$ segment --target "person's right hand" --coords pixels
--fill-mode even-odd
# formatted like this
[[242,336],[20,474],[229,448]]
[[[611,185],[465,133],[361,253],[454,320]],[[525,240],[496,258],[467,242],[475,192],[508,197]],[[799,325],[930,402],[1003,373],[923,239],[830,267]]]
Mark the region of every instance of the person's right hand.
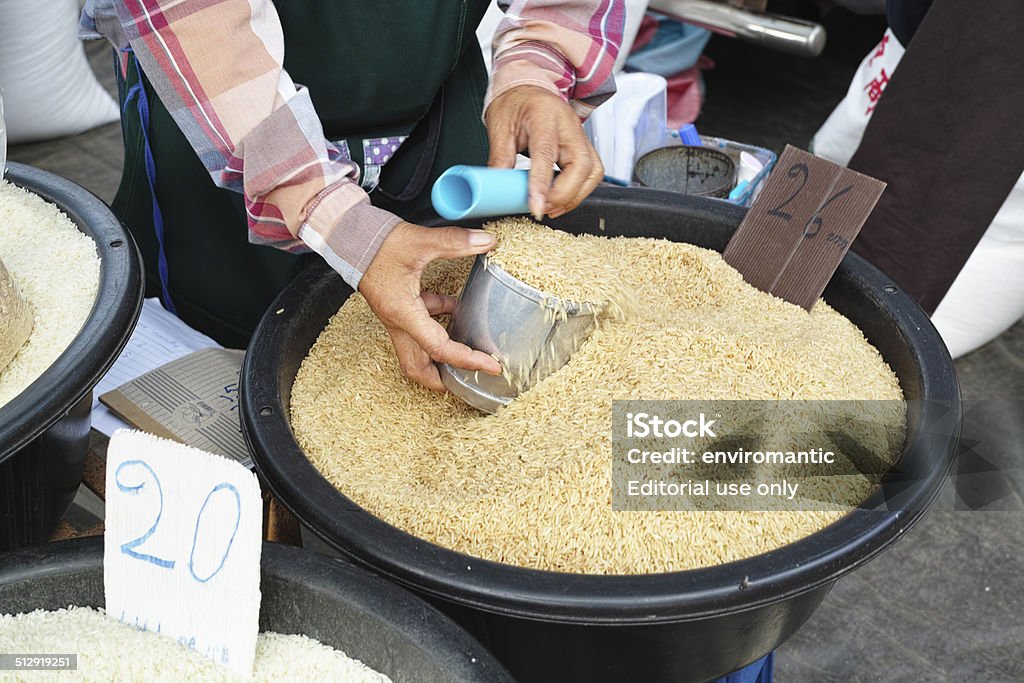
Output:
[[481,230],[472,230],[455,227],[428,228],[403,222],[395,227],[383,243],[359,282],[359,290],[389,333],[402,371],[407,377],[431,389],[446,391],[434,361],[447,363],[453,367],[499,374],[501,369],[497,361],[487,354],[451,340],[444,329],[432,316],[453,312],[456,301],[455,297],[421,291],[421,278],[424,268],[432,261],[441,258],[449,259],[485,253],[495,245],[495,236]]

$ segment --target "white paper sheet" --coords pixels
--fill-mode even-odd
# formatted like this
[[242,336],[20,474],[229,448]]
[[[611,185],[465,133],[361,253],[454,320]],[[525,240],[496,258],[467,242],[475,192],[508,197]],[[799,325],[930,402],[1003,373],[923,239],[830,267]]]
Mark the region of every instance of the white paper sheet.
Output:
[[162,307],[158,299],[153,298],[145,300],[139,321],[123,352],[94,390],[92,408],[92,427],[109,436],[121,428],[131,428],[128,424],[118,418],[99,402],[99,396],[147,372],[200,349],[221,346],[211,338],[193,329]]
[[118,430],[111,439],[107,455],[104,579],[106,614],[127,624],[165,635],[248,678],[252,673],[258,629],[262,511],[262,498],[256,476],[234,461],[138,431]]

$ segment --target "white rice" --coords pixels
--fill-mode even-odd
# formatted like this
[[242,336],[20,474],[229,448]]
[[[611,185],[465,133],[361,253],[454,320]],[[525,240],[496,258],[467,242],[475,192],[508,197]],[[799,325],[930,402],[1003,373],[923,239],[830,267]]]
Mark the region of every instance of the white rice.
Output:
[[99,283],[100,262],[94,241],[78,230],[74,223],[55,206],[32,193],[0,180],[0,257],[23,295],[34,310],[34,327],[28,341],[6,369],[0,370],[0,407],[12,400],[44,372],[68,346],[81,329],[93,308]]
[[[77,654],[77,671],[0,671],[0,681],[81,681],[106,683],[110,681],[165,681],[172,683],[187,681],[244,681],[231,671],[168,637],[123,624],[92,608],[70,607],[52,612],[40,610],[15,616],[0,616],[0,653],[37,654]],[[278,682],[282,681],[366,683],[383,683],[391,680],[341,652],[303,635],[286,635],[269,632],[259,634],[252,681]]]

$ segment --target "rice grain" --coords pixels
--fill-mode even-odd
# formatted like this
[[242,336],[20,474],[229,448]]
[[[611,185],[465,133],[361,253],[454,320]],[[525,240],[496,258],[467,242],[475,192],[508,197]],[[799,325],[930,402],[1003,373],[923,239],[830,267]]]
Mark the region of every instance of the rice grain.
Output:
[[[718,253],[687,244],[643,238],[573,237],[519,219],[494,228],[502,237],[492,255],[515,276],[558,297],[595,297],[594,273],[621,281],[602,291],[630,290],[642,305],[637,314],[598,327],[567,364],[493,416],[481,414],[449,394],[436,394],[403,378],[386,331],[358,293],[350,297],[325,328],[297,373],[291,396],[291,426],[312,464],[340,491],[379,518],[422,539],[473,556],[525,567],[577,573],[636,574],[676,571],[714,565],[770,551],[818,531],[845,514],[837,509],[761,512],[704,510],[614,512],[611,499],[611,410],[613,399],[877,400],[896,405],[878,442],[902,444],[902,393],[895,375],[855,325],[821,301],[809,312],[751,287]],[[849,476],[818,482],[838,505],[855,506],[877,488],[871,477]],[[424,276],[424,288],[455,295],[464,281],[472,261],[433,263]]]
[[38,610],[27,614],[0,616],[0,653],[78,654],[78,671],[0,671],[0,681],[77,681],[103,683],[114,681],[158,681],[172,683],[191,681],[235,683],[244,680],[271,683],[283,681],[308,681],[344,683],[387,683],[390,679],[340,651],[303,635],[287,635],[270,632],[258,634],[253,678],[244,679],[197,652],[189,649],[168,637],[119,622],[101,611],[86,607],[71,607],[53,611]]
[[33,332],[6,369],[0,368],[0,407],[13,399],[43,373],[69,345],[90,315],[96,298],[100,272],[100,262],[94,241],[77,229],[74,223],[56,207],[34,194],[0,179],[0,257],[20,291],[33,310]]

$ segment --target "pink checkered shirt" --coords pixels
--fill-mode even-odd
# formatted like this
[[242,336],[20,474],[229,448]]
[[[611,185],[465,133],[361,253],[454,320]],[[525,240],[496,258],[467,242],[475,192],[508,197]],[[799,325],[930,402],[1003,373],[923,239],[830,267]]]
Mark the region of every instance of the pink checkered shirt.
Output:
[[[359,168],[326,139],[306,88],[295,85],[283,67],[284,45],[282,28],[272,0],[87,0],[82,18],[82,37],[105,37],[119,50],[131,46],[159,97],[192,145],[217,185],[244,193],[251,242],[293,251],[316,250],[354,287],[399,218],[372,205],[359,183]],[[615,91],[612,67],[622,39],[624,0],[513,0],[495,34],[492,78],[484,109],[494,98],[517,85],[537,85],[563,97],[583,119]]]

